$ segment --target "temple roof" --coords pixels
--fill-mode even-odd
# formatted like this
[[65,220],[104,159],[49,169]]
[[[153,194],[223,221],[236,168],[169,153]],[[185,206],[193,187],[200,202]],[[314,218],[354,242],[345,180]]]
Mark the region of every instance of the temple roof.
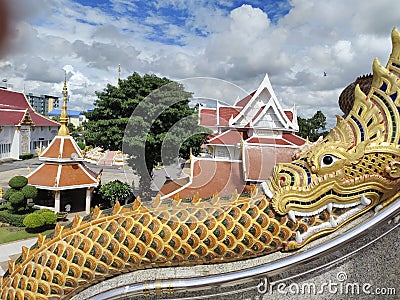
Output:
[[67,101],[67,88],[65,79],[63,91],[64,100],[60,120],[61,126],[57,136],[55,136],[49,146],[44,151],[39,158],[43,163],[31,173],[27,177],[29,183],[39,188],[53,190],[60,190],[80,188],[94,187],[99,184],[99,176],[83,164],[83,156],[81,151],[74,138],[69,135],[68,129]]
[[72,136],[56,136],[42,154],[39,158],[40,160],[49,161],[69,162],[78,161],[83,161],[83,156],[81,151],[79,147],[75,141]]
[[241,141],[243,137],[242,133],[238,131],[234,130],[228,130],[216,136],[214,136],[208,140],[208,144],[219,145],[235,145],[240,144]]
[[297,116],[294,108],[288,109],[283,109],[277,99],[267,74],[257,90],[251,93],[242,99],[237,101],[233,106],[221,106],[217,103],[217,108],[204,108],[200,107],[199,114],[199,125],[207,127],[218,127],[247,128],[256,127],[273,130],[277,129],[281,129],[289,131],[298,131]]
[[242,166],[241,162],[220,161],[205,159],[192,158],[191,175],[189,180],[175,180],[165,184],[159,192],[167,198],[171,198],[178,193],[181,198],[187,198],[192,197],[197,192],[201,198],[206,198],[210,197],[216,192],[221,196],[229,195],[236,189],[240,194],[246,187],[243,178]]
[[0,89],[0,125],[13,125],[15,126],[23,124],[24,116],[28,115],[32,122],[28,125],[43,126],[60,126],[60,124],[41,115],[34,111],[23,93],[2,89]]
[[255,93],[254,92],[249,100],[243,101],[237,102],[245,105],[238,115],[231,119],[229,123],[230,126],[239,127],[251,127],[260,121],[260,126],[271,129],[282,129],[296,131],[298,130],[297,118],[293,115],[294,109],[289,111],[293,114],[288,116],[282,108],[273,90],[267,74],[266,74],[262,82]]
[[54,190],[74,189],[79,188],[96,187],[98,184],[97,174],[88,168],[82,163],[77,162],[72,164],[70,163],[63,164],[55,163],[44,163],[27,176],[29,184],[33,185],[39,188]]

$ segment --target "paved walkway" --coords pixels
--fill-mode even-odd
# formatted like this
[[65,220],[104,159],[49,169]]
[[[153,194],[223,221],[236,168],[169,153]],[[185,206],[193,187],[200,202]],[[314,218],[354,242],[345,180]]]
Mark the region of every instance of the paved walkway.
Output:
[[2,244],[0,244],[0,276],[4,275],[5,272],[8,268],[8,261],[11,260],[15,260],[20,256],[21,252],[22,246],[25,246],[29,248],[34,244],[36,243],[37,239],[38,238],[32,238],[30,239]]

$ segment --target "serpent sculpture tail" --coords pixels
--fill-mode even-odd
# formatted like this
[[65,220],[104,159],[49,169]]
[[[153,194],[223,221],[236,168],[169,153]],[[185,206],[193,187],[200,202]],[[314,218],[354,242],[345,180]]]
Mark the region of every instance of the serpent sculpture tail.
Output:
[[216,195],[210,199],[200,199],[196,196],[189,201],[174,199],[161,201],[158,196],[150,206],[144,206],[138,198],[132,204],[122,207],[117,203],[112,210],[100,211],[97,207],[92,214],[82,219],[76,217],[70,225],[64,227],[57,225],[53,234],[49,236],[39,235],[37,243],[31,249],[23,248],[21,257],[14,262],[9,261],[9,269],[1,281],[1,299],[13,300],[42,299],[68,299],[87,287],[112,276],[140,269],[165,266],[188,265],[234,261],[267,254],[279,250],[293,250],[320,236],[331,232],[374,207],[380,208],[391,203],[399,196],[400,179],[400,116],[400,34],[395,28],[392,33],[393,50],[386,68],[382,67],[376,58],[373,64],[373,84],[367,96],[356,86],[354,107],[345,118],[337,117],[337,125],[330,132],[326,138],[305,146],[291,163],[276,165],[269,183],[263,184],[264,194],[254,187],[248,195],[233,193],[229,199],[221,199]]

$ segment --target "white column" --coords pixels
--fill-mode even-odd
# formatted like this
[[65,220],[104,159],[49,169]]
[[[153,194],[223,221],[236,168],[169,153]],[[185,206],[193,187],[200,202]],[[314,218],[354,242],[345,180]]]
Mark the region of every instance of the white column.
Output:
[[55,213],[60,212],[60,196],[61,192],[62,191],[59,190],[55,191],[55,202],[54,211],[57,212]]
[[86,200],[85,213],[88,214],[90,213],[91,201],[92,192],[92,188],[87,188],[86,191]]

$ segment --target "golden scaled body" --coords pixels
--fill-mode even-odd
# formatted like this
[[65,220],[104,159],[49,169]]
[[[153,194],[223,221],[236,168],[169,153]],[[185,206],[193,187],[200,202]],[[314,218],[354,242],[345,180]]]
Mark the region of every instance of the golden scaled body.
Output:
[[211,199],[204,200],[195,197],[188,202],[177,199],[165,201],[156,198],[151,207],[145,207],[138,198],[133,204],[122,207],[117,203],[113,210],[103,212],[96,208],[93,214],[83,219],[76,217],[72,223],[64,228],[58,225],[53,235],[46,237],[39,235],[38,243],[30,249],[24,248],[21,256],[17,261],[9,263],[9,270],[2,279],[0,299],[68,299],[89,286],[116,275],[144,268],[226,262],[264,255],[274,251],[295,249],[320,236],[336,230],[341,226],[372,208],[387,205],[399,196],[400,160],[399,138],[400,120],[398,108],[400,104],[400,35],[396,29],[392,31],[393,50],[386,68],[380,66],[376,59],[373,65],[374,77],[370,92],[366,95],[356,88],[354,106],[346,118],[338,117],[337,124],[325,139],[305,146],[291,163],[277,165],[270,180],[263,188],[266,196],[255,188],[247,195],[238,195],[234,191],[230,199],[220,199],[217,194]]

